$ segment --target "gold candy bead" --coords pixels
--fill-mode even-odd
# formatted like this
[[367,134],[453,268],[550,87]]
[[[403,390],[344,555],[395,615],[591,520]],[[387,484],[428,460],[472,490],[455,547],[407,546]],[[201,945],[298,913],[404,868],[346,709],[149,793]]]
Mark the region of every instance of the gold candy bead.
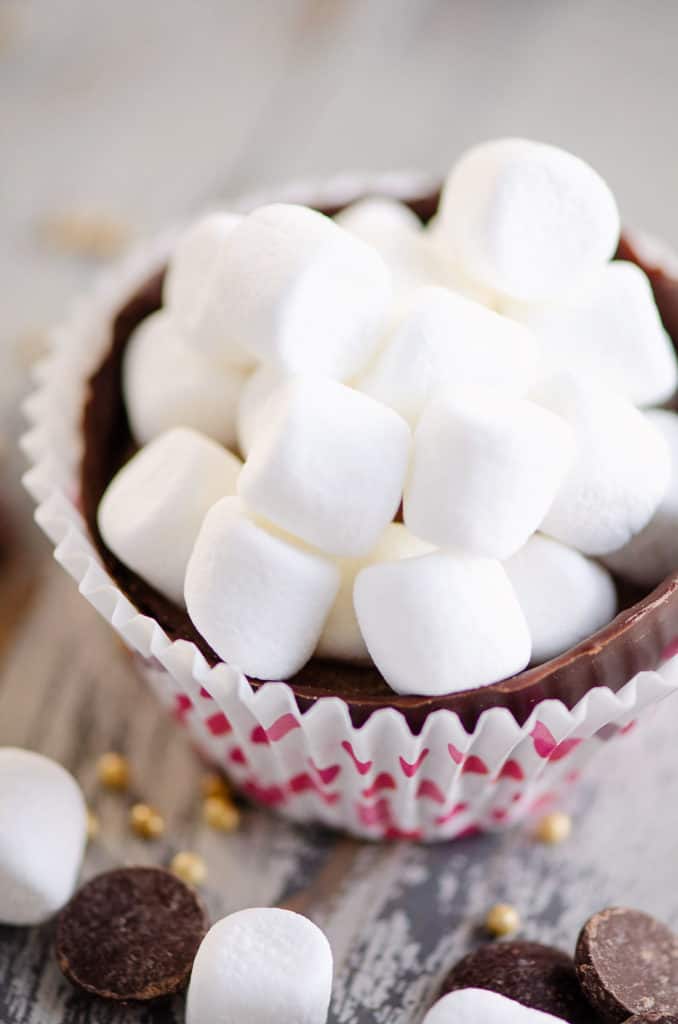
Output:
[[102,755],[97,761],[97,776],[101,785],[109,789],[121,791],[128,789],[130,778],[129,764],[126,758],[116,752],[109,752]]
[[536,831],[536,837],[540,842],[553,845],[558,844],[564,841],[570,836],[572,829],[572,821],[569,815],[564,812],[553,812],[542,817],[537,826]]
[[223,777],[216,773],[206,773],[201,780],[201,786],[202,794],[205,799],[212,797],[219,797],[226,799],[230,797],[230,792],[226,783]]
[[86,832],[88,841],[91,842],[98,836],[100,829],[99,819],[94,812],[88,809],[87,811]]
[[513,934],[519,930],[521,923],[520,916],[516,908],[509,904],[500,903],[493,906],[488,912],[485,919],[485,928],[492,935],[496,937],[503,937]]
[[204,859],[196,853],[189,851],[181,851],[174,856],[170,865],[170,869],[173,874],[186,884],[190,886],[198,886],[204,883],[207,876],[207,869]]
[[240,824],[240,812],[230,799],[219,796],[210,796],[203,802],[203,816],[206,823],[214,829],[225,832],[234,832]]
[[130,813],[130,825],[134,833],[141,838],[148,840],[156,839],[163,834],[165,827],[165,823],[161,814],[154,808],[146,804],[139,803],[132,806]]

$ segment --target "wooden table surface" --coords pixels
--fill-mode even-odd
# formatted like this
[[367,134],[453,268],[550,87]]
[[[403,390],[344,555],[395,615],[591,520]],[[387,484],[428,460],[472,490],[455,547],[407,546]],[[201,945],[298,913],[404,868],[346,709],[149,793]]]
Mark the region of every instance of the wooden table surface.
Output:
[[[101,819],[101,835],[86,855],[85,877],[117,863],[166,863],[179,848],[200,851],[210,867],[204,893],[213,917],[247,905],[282,904],[310,914],[329,934],[337,965],[330,1024],[418,1024],[445,968],[479,939],[478,924],[489,905],[504,898],[521,909],[524,935],[571,947],[583,918],[603,904],[622,901],[652,911],[678,927],[678,701],[671,701],[623,742],[609,744],[574,800],[575,834],[560,848],[541,847],[526,830],[434,847],[365,845],[324,832],[295,828],[259,810],[246,810],[241,830],[230,837],[212,833],[199,823],[199,765],[182,733],[158,711],[106,624],[83,602],[30,523],[29,503],[18,494],[17,403],[46,328],[115,248],[221,196],[299,175],[321,175],[352,167],[444,169],[459,150],[476,139],[516,132],[559,142],[593,161],[614,186],[627,220],[678,240],[675,101],[678,5],[651,0],[644,3],[469,0],[251,0],[171,0],[0,0],[0,422],[5,440],[1,513],[14,530],[0,569],[0,743],[31,747],[58,759],[76,774]],[[52,927],[28,930],[0,929],[0,1023],[7,1024],[104,1024],[183,1020],[182,1001],[152,1011],[119,1009],[80,998],[62,981],[52,959]],[[97,756],[107,748],[127,752],[136,778],[133,796],[157,803],[168,819],[166,836],[152,845],[130,837],[126,825],[127,800],[98,792],[93,769]]]

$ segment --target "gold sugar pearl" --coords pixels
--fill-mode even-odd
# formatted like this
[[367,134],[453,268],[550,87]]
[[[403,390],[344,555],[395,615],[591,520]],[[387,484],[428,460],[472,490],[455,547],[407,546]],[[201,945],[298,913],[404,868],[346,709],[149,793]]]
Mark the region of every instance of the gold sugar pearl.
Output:
[[538,841],[546,844],[555,845],[567,840],[571,833],[572,829],[572,821],[569,815],[564,812],[557,811],[548,814],[541,818],[537,826],[535,834]]
[[138,837],[148,840],[156,839],[163,834],[165,827],[165,823],[161,814],[155,808],[143,803],[138,803],[132,806],[129,819],[132,830]]
[[100,830],[100,825],[99,820],[95,813],[89,809],[87,810],[86,829],[87,838],[89,842],[93,841],[98,835]]
[[170,865],[170,869],[173,874],[186,884],[194,887],[203,884],[207,876],[207,869],[204,859],[196,853],[189,851],[181,851],[174,856]]
[[203,797],[207,799],[211,797],[220,797],[227,800],[230,796],[230,791],[224,778],[220,775],[216,773],[206,773],[201,780],[201,788]]
[[105,210],[84,207],[64,210],[45,217],[39,223],[39,233],[43,240],[53,248],[72,255],[106,259],[119,254],[129,242],[132,233],[129,224]]
[[488,912],[485,919],[485,928],[492,935],[496,937],[502,937],[511,935],[518,931],[521,925],[520,915],[515,907],[509,904],[500,903],[493,906]]
[[206,823],[213,829],[225,832],[234,832],[240,824],[240,812],[230,799],[219,796],[210,796],[203,802],[203,816]]
[[130,780],[130,771],[127,759],[119,753],[109,752],[102,755],[97,762],[97,776],[101,785],[108,789],[122,791],[128,788]]

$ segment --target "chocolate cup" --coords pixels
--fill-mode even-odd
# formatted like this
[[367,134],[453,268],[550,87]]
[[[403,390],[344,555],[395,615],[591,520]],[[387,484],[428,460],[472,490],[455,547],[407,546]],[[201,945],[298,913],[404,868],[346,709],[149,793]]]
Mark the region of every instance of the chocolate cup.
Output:
[[[611,623],[560,656],[489,686],[433,697],[395,695],[375,668],[314,659],[289,682],[302,713],[322,697],[338,696],[346,701],[353,724],[360,727],[375,711],[388,706],[403,712],[413,732],[418,733],[429,713],[443,709],[456,712],[467,730],[472,730],[485,709],[505,706],[522,725],[537,704],[545,699],[559,699],[570,709],[592,688],[603,685],[616,692],[639,671],[656,669],[670,644],[678,638],[678,569],[648,595],[617,580],[623,610]],[[157,620],[171,639],[192,640],[211,665],[220,660],[196,630],[185,611],[172,603],[123,565],[105,545],[97,527],[97,512],[102,493],[118,469],[135,450],[123,402],[121,384],[121,366],[125,347],[134,328],[147,316],[161,306],[163,275],[162,271],[144,283],[115,317],[109,353],[90,380],[83,418],[84,448],[81,470],[81,500],[86,523],[95,546],[110,575],[139,611]],[[660,267],[646,264],[627,237],[622,237],[617,256],[637,263],[649,275],[663,322],[678,348],[678,282]],[[404,199],[425,223],[436,212],[439,192]],[[333,215],[340,207],[324,207],[323,212]],[[264,684],[259,680],[250,680],[255,689]]]

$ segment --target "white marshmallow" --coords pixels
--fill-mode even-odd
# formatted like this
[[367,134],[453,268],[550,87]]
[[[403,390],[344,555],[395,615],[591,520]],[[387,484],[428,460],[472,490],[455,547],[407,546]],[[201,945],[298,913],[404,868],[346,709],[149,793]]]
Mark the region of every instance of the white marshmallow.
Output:
[[524,546],[505,563],[504,567],[513,586],[528,624],[532,641],[532,660],[537,664],[557,656],[611,621],[618,609],[615,585],[609,573],[600,565],[575,550],[541,534],[534,534]]
[[457,547],[479,555],[505,559],[518,550],[541,523],[567,473],[574,454],[573,430],[561,419],[525,399],[483,399],[476,394],[468,402],[437,399],[428,406],[416,430],[412,466],[405,493],[404,520],[410,531],[438,545]]
[[600,378],[612,389],[621,392],[635,404],[642,406],[661,403],[673,394],[678,382],[676,357],[671,340],[662,324],[649,281],[645,273],[632,262],[615,261],[606,265],[590,287],[568,303],[536,307],[512,307],[509,311],[534,331],[541,344],[543,377],[564,370],[571,370],[589,378]]
[[641,586],[653,586],[659,583],[670,573],[678,568],[678,414],[665,410],[651,410],[646,415],[651,424],[661,432],[669,447],[671,462],[670,480],[668,488],[652,518],[645,528],[624,547],[606,557],[605,562],[613,571]]
[[353,603],[353,590],[356,574],[369,565],[423,555],[433,550],[432,546],[411,534],[402,523],[391,523],[387,527],[374,548],[367,557],[339,560],[341,579],[339,591],[326,622],[315,653],[318,657],[342,659],[357,662],[369,662],[370,656],[359,627]]
[[355,558],[368,553],[399,507],[410,452],[411,434],[406,422],[396,413],[367,396],[333,381],[310,377],[293,378],[276,391],[267,427],[258,433],[239,479],[238,492],[253,510],[287,532],[328,553]]
[[478,145],[465,153],[451,171],[444,188],[439,209],[439,228],[444,232],[454,255],[473,279],[498,292],[525,302],[538,302],[574,292],[614,254],[619,236],[619,215],[613,195],[601,177],[582,160],[556,147],[520,139],[505,139]]
[[270,412],[268,401],[278,387],[285,379],[278,369],[268,364],[263,364],[250,376],[241,392],[237,414],[237,436],[240,453],[246,458],[260,427],[267,422]]
[[98,512],[98,525],[104,542],[122,562],[168,598],[182,605],[186,566],[204,517],[211,505],[224,496],[234,493],[241,463],[237,457],[208,438],[189,429],[178,427],[161,434],[141,450],[119,470],[102,497]]
[[385,348],[371,368],[356,381],[356,386],[379,401],[392,407],[411,423],[415,424],[429,399],[437,393],[466,396],[470,390],[490,389],[518,395],[525,394],[537,379],[539,349],[531,332],[515,322],[447,289],[423,288],[414,296],[409,309],[392,332]]
[[54,761],[33,752],[12,748],[0,748],[0,923],[14,925],[34,925],[46,920],[62,908],[74,891],[86,843],[87,823],[86,807],[80,788],[72,776]]
[[221,658],[248,675],[260,679],[285,679],[295,674],[311,658],[339,587],[340,570],[329,560],[267,530],[249,516],[238,498],[225,498],[214,505],[205,518],[186,571],[185,595],[187,611],[196,628]]
[[275,908],[252,908],[233,913],[214,924],[199,947],[193,967],[187,998],[186,1024],[325,1024],[331,995],[333,960],[331,949],[323,932],[308,919],[291,911]]
[[179,239],[170,258],[163,287],[163,300],[188,343],[211,358],[242,367],[251,367],[255,359],[240,346],[238,339],[232,332],[227,307],[222,300],[220,280],[224,255],[230,245],[233,229],[242,221],[242,217],[231,213],[215,213],[203,217],[190,227]]
[[450,552],[435,552],[424,556],[370,566],[358,574],[354,590],[354,603],[360,628],[372,658],[389,685],[400,694],[439,695],[488,685],[522,670],[530,659],[530,639],[527,624],[507,575],[499,562]]
[[236,419],[239,399],[247,373],[242,369],[209,359],[197,349],[186,345],[176,325],[165,311],[158,311],[143,321],[130,338],[125,354],[122,373],[124,399],[132,432],[138,443],[144,444],[171,427],[180,426],[190,427],[231,448],[236,444]]
[[467,988],[450,992],[437,1002],[429,1011],[424,1019],[423,1024],[562,1024],[561,1019],[541,1011],[530,1008],[511,1000],[500,994],[488,990]]
[[230,336],[238,339],[254,358],[273,363],[285,372],[313,373],[343,380],[351,378],[370,360],[379,342],[391,292],[390,272],[377,252],[338,227],[331,219],[305,207],[279,204],[260,208],[244,219],[230,235],[219,272],[219,298],[227,312]]
[[666,442],[657,428],[623,396],[571,374],[561,374],[542,384],[532,399],[565,419],[575,431],[577,451],[567,476],[541,526],[542,531],[588,555],[602,555],[618,549],[625,544],[649,522],[667,490],[670,472],[670,458]]

